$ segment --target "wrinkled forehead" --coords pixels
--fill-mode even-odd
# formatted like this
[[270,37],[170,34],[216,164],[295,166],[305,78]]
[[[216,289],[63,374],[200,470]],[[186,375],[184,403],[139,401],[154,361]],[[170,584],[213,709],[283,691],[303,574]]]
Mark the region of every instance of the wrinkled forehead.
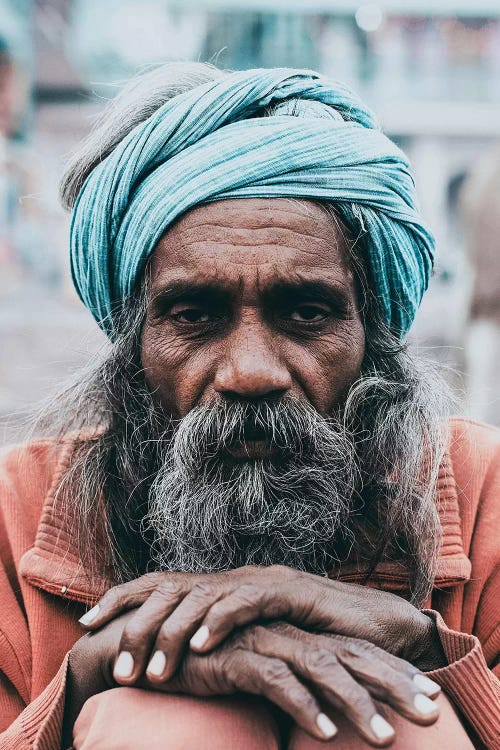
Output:
[[153,287],[193,275],[226,279],[237,278],[263,285],[274,278],[299,277],[332,278],[351,286],[353,277],[349,252],[349,240],[345,230],[332,211],[312,201],[274,198],[270,199],[237,199],[217,201],[198,206],[185,214],[168,230],[157,245],[150,261],[151,282]]

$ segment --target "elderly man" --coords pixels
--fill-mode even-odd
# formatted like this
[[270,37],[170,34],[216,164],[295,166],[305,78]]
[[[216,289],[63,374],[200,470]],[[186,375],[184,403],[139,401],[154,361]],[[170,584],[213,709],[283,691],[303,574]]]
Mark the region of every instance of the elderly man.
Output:
[[228,73],[200,64],[178,64],[148,72],[119,96],[70,166],[61,194],[73,209],[70,264],[79,295],[110,338],[109,351],[56,404],[46,420],[46,436],[5,454],[1,478],[1,748],[213,749],[358,748],[393,746],[405,748],[500,748],[498,520],[500,515],[499,434],[489,427],[446,419],[445,394],[438,378],[414,359],[403,343],[431,273],[434,241],[420,220],[406,160],[351,91],[310,71],[262,70]]

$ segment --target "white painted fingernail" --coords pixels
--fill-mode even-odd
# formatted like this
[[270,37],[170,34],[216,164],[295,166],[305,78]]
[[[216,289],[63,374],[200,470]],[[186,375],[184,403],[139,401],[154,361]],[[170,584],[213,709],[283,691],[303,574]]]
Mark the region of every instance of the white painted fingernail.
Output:
[[209,630],[207,626],[203,624],[196,632],[192,637],[190,641],[190,645],[195,648],[202,648],[205,644],[209,637]]
[[124,678],[130,677],[133,671],[134,667],[134,661],[131,653],[124,651],[122,651],[119,655],[115,664],[114,668],[113,673],[115,677]]
[[147,673],[151,674],[155,676],[161,676],[165,670],[166,662],[166,657],[164,652],[158,649],[154,654],[149,663],[147,669]]
[[424,716],[428,716],[437,712],[437,707],[435,703],[426,696],[420,693],[414,696],[414,705],[417,711]]
[[371,719],[370,723],[372,730],[379,740],[384,740],[394,735],[394,730],[392,726],[379,714],[375,714]]
[[83,615],[79,620],[80,624],[86,625],[90,624],[97,616],[100,610],[100,606],[97,604]]
[[330,738],[336,735],[338,731],[336,725],[332,722],[328,716],[323,713],[319,713],[317,716],[316,721],[318,727],[325,738]]
[[413,681],[418,690],[425,695],[430,696],[435,696],[441,691],[441,687],[435,682],[429,678],[421,674],[417,674],[413,677]]

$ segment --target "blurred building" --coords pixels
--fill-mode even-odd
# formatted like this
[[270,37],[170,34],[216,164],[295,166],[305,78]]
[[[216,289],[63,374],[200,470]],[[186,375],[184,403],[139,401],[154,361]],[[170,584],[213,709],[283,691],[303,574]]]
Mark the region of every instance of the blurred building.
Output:
[[500,137],[500,2],[496,0],[389,0],[377,2],[331,0],[0,0],[0,351],[0,416],[38,397],[101,343],[101,337],[86,311],[81,308],[70,285],[67,260],[67,221],[58,203],[58,183],[66,156],[90,128],[92,118],[115,92],[119,83],[144,66],[167,60],[208,60],[227,68],[270,66],[310,67],[350,83],[377,111],[385,131],[407,151],[414,167],[423,210],[437,236],[440,247],[435,277],[416,324],[415,338],[449,369],[451,381],[460,388],[460,379],[452,373],[464,370],[463,344],[472,286],[471,266],[459,226],[459,188],[465,176]]

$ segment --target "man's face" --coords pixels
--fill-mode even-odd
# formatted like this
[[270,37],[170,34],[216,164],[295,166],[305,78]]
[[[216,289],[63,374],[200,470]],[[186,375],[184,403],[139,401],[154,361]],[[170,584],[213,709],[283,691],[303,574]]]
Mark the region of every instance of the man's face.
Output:
[[[256,403],[288,396],[308,402],[319,413],[326,416],[340,402],[359,373],[365,347],[364,331],[358,308],[355,282],[342,235],[331,218],[313,202],[281,199],[236,199],[211,203],[191,210],[161,238],[151,258],[151,281],[147,313],[142,338],[142,361],[148,383],[167,412],[180,419],[198,405],[210,405],[221,399]],[[257,441],[244,447],[246,456],[265,457],[266,448]]]

